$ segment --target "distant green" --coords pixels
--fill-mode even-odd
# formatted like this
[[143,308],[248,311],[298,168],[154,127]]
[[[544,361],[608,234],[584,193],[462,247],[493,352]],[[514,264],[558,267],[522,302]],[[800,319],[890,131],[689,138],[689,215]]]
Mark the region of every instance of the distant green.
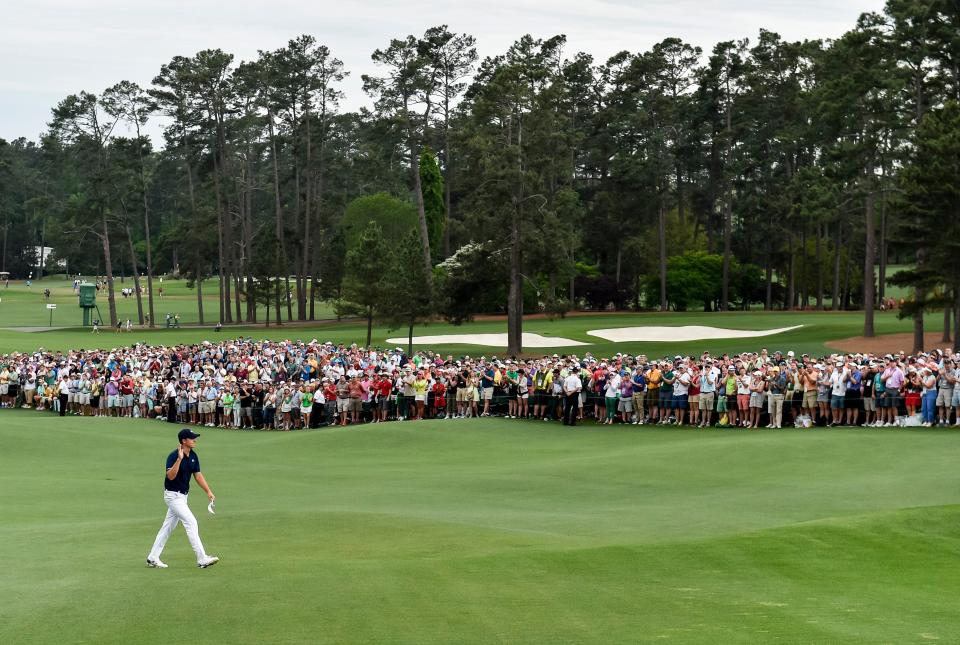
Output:
[[218,497],[216,517],[207,515],[200,492],[190,492],[207,550],[223,559],[214,569],[198,570],[181,527],[175,532],[164,555],[169,570],[148,570],[143,561],[164,513],[160,490],[164,457],[174,447],[176,427],[160,422],[65,418],[5,409],[0,412],[0,498],[5,516],[0,528],[0,642],[7,643],[556,643],[892,643],[960,641],[956,594],[960,586],[960,445],[956,431],[903,430],[709,431],[583,426],[572,430],[555,424],[498,420],[438,421],[286,433],[202,430],[198,448],[207,477]]

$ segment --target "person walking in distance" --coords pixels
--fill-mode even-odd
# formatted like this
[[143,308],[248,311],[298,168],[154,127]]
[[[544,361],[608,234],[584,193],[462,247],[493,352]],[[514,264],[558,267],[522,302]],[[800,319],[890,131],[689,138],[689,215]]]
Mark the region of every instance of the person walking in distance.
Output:
[[160,560],[160,556],[170,535],[179,523],[183,523],[189,541],[197,557],[197,567],[206,568],[217,563],[219,558],[207,554],[200,539],[197,521],[190,509],[187,500],[191,475],[205,492],[211,503],[215,501],[215,496],[201,473],[198,455],[194,449],[199,435],[184,427],[178,434],[179,446],[167,457],[164,481],[164,500],[168,508],[166,516],[147,559],[147,565],[154,568],[167,568],[167,565]]

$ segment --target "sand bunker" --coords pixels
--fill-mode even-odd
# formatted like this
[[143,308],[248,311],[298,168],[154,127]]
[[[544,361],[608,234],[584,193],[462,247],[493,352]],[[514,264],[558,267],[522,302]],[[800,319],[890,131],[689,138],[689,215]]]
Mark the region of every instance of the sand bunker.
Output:
[[[507,347],[507,333],[493,333],[491,334],[458,334],[423,336],[413,336],[414,345],[460,345],[464,344],[497,347]],[[522,343],[524,348],[544,348],[578,346],[586,344],[575,340],[558,337],[547,337],[532,333],[522,333]],[[407,338],[388,338],[387,343],[402,346],[407,345]]]
[[615,328],[592,330],[585,332],[589,335],[597,337],[613,342],[675,342],[717,339],[732,339],[761,337],[779,334],[801,328],[803,325],[767,330],[737,330],[703,326],[656,326]]

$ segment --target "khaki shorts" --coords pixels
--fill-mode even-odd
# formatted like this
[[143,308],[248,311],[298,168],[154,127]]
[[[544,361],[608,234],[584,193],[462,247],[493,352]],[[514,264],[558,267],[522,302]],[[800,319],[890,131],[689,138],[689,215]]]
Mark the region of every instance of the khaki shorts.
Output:
[[954,389],[939,389],[937,394],[936,403],[935,402],[936,407],[951,407],[953,397]]
[[715,397],[715,393],[711,392],[705,393],[701,392],[699,400],[699,409],[703,411],[712,411],[713,409]]
[[200,401],[199,404],[199,412],[203,414],[212,414],[215,410],[215,401]]
[[486,400],[492,400],[493,396],[494,388],[492,387],[486,387],[488,388],[483,388],[483,399]]
[[472,397],[468,396],[468,391],[466,387],[462,388],[458,388],[456,391],[456,398],[455,396],[457,402],[466,402]]
[[817,390],[806,390],[803,392],[802,405],[803,408],[811,408],[816,407],[817,399]]
[[863,397],[863,407],[864,411],[869,411],[871,412],[876,410],[876,400],[874,396]]

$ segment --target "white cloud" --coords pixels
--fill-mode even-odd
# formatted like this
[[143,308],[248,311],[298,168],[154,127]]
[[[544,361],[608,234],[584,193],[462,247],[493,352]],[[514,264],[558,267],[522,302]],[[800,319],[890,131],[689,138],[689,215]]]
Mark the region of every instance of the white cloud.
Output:
[[852,26],[861,11],[880,11],[883,0],[810,0],[800,3],[781,0],[649,1],[611,0],[495,0],[446,4],[416,0],[401,2],[378,0],[333,3],[284,0],[257,2],[250,0],[168,0],[161,2],[106,0],[36,0],[5,7],[5,20],[0,32],[0,60],[4,61],[0,82],[0,138],[37,137],[48,121],[51,107],[67,94],[83,90],[97,92],[125,78],[147,86],[161,65],[176,55],[190,55],[205,48],[221,48],[235,54],[238,60],[254,58],[258,49],[274,49],[300,33],[311,33],[343,61],[351,74],[344,87],[347,93],[346,108],[351,109],[369,103],[361,90],[361,73],[376,73],[369,54],[392,39],[446,22],[452,30],[476,35],[481,56],[499,54],[523,33],[545,38],[560,33],[568,35],[568,54],[586,50],[599,62],[620,50],[642,51],[667,36],[677,36],[708,50],[718,41],[756,36],[760,27],[776,31],[788,39],[836,37]]

